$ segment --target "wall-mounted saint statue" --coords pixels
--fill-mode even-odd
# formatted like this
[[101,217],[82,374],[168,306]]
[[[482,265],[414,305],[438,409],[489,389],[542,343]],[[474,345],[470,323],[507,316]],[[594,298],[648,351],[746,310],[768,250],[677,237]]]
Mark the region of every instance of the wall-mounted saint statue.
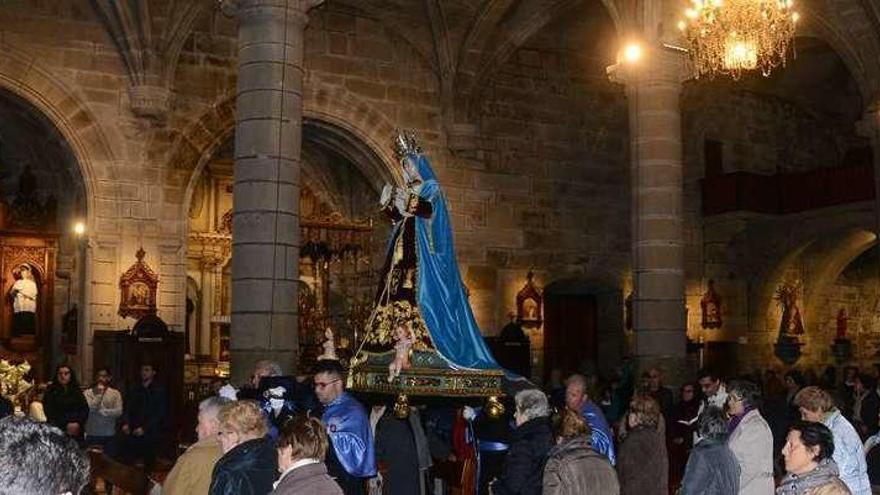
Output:
[[38,290],[31,268],[28,264],[22,264],[13,270],[13,276],[16,280],[12,286],[9,293],[13,303],[12,335],[16,337],[26,335],[34,335],[36,331],[36,318]]
[[716,291],[714,285],[714,280],[710,279],[708,282],[708,286],[706,291],[703,295],[700,302],[702,320],[701,318],[702,327],[706,329],[716,329],[722,327],[722,312],[721,310],[722,300],[720,296]]
[[785,283],[777,289],[776,294],[777,303],[782,307],[782,314],[780,322],[779,333],[780,337],[787,336],[794,337],[805,334],[801,313],[797,303],[799,284]]

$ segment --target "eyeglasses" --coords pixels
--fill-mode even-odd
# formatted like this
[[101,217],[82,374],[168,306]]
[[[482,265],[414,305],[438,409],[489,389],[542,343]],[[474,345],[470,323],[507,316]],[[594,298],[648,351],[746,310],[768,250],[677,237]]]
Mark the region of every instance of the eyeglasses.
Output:
[[328,382],[317,382],[317,380],[314,384],[316,389],[322,389],[332,384],[340,381],[340,379],[336,379]]

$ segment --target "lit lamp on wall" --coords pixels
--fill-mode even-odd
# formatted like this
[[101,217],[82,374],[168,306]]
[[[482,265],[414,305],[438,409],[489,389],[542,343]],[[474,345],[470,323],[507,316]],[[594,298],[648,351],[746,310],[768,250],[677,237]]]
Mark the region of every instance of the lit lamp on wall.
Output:
[[759,69],[764,76],[768,76],[774,68],[785,65],[794,38],[795,28],[801,16],[794,9],[794,0],[691,0],[692,5],[684,11],[684,18],[678,22],[678,27],[688,42],[688,52],[696,77],[730,74],[736,80],[746,71]]

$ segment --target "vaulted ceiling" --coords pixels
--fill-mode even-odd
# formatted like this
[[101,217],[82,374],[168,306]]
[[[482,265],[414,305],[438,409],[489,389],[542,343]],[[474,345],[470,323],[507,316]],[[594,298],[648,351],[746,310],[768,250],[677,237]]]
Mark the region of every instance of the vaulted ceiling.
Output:
[[[514,52],[534,35],[570,13],[601,16],[611,23],[621,40],[636,36],[649,40],[675,41],[676,30],[672,28],[686,1],[682,0],[325,0],[320,9],[350,10],[374,19],[409,43],[434,70],[440,84],[447,123],[468,122],[468,112],[482,85]],[[151,86],[170,89],[180,49],[198,18],[217,8],[217,0],[90,0],[93,9],[115,43],[133,86]],[[876,0],[798,0],[798,8],[805,14],[802,35],[821,39],[837,54],[856,82],[866,106],[877,103],[880,92],[880,3]],[[819,71],[828,70],[826,57],[812,57]],[[809,78],[809,69],[798,74]]]

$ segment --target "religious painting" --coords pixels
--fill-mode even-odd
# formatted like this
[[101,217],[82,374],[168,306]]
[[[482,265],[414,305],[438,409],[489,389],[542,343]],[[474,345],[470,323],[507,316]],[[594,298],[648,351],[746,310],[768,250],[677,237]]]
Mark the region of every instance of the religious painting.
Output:
[[779,332],[780,338],[785,337],[796,337],[805,334],[801,313],[797,301],[799,288],[799,284],[793,283],[785,283],[777,289],[775,298],[782,309],[782,313],[780,321]]
[[517,313],[517,319],[525,328],[541,326],[543,319],[542,309],[543,298],[539,290],[534,283],[533,279],[534,275],[530,270],[527,275],[527,280],[525,285],[518,293],[516,297]]
[[710,279],[708,282],[708,286],[706,291],[703,295],[700,302],[701,310],[701,317],[702,328],[707,329],[716,329],[722,327],[721,298],[716,291],[714,285],[714,280]]
[[130,267],[122,276],[119,283],[121,294],[118,314],[123,317],[131,317],[138,320],[147,315],[156,314],[156,297],[159,278],[155,273],[143,260],[146,252],[141,248],[136,253],[137,262]]

